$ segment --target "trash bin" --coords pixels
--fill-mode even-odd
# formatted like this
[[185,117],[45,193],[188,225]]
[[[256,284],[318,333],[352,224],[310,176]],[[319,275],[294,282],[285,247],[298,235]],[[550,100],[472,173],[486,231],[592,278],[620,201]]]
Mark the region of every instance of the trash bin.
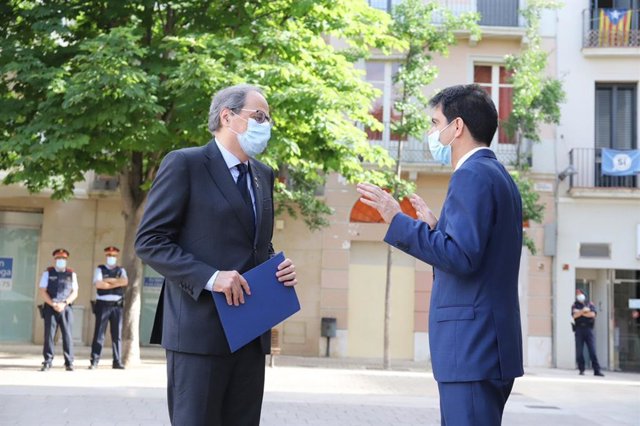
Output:
[[336,337],[337,323],[336,318],[331,318],[323,317],[321,320],[321,337]]

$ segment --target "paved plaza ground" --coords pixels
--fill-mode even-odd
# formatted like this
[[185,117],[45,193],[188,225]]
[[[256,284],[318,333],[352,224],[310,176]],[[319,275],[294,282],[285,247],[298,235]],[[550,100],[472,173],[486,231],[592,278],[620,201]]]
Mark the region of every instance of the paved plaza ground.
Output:
[[[123,370],[111,370],[109,351],[103,354],[104,364],[97,370],[88,370],[88,347],[79,347],[76,351],[76,372],[64,371],[60,345],[56,347],[54,366],[49,372],[39,372],[41,347],[33,345],[1,345],[0,350],[0,425],[169,425],[165,395],[166,378],[163,351],[157,348],[143,348],[141,365]],[[405,425],[439,425],[437,386],[427,364],[408,362],[395,363],[390,371],[380,370],[380,360],[344,360],[279,356],[275,368],[267,368],[264,405],[261,426],[287,426],[310,425],[318,426]],[[503,425],[567,426],[578,425],[640,426],[640,374],[607,372],[604,379],[590,375],[578,376],[575,370],[526,369],[526,375],[516,381],[512,395],[507,404]]]

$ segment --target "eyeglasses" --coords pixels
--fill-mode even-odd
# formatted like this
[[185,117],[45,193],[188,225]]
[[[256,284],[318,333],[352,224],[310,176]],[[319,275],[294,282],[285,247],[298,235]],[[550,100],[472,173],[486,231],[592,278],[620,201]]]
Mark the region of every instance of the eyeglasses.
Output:
[[274,124],[273,119],[263,111],[262,110],[252,109],[244,109],[243,107],[242,111],[252,112],[255,113],[250,116],[250,117],[254,119],[258,124],[262,124],[265,122],[267,122],[273,126]]

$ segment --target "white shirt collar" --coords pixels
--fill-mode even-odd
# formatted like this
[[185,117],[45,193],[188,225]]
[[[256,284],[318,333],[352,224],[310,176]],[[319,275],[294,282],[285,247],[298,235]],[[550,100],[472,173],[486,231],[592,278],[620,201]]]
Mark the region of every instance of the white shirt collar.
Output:
[[462,157],[460,159],[456,165],[454,171],[458,170],[466,160],[472,156],[475,153],[481,150],[485,149],[489,149],[491,148],[487,147],[481,146],[483,147],[477,147],[468,152]]
[[[238,164],[242,163],[238,158],[221,144],[218,140],[214,138],[215,141],[224,159],[227,166],[230,170],[235,168]],[[244,163],[244,164],[248,164],[248,161]]]

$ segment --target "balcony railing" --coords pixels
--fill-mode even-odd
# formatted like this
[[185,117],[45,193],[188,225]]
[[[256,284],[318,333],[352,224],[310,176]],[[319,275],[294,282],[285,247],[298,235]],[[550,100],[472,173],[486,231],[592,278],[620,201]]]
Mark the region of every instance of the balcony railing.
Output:
[[479,13],[480,17],[479,25],[483,26],[506,27],[518,27],[523,26],[519,16],[519,0],[439,0],[439,3],[445,8],[457,15],[469,12],[475,12]]
[[[402,165],[427,166],[433,166],[440,165],[433,158],[429,149],[426,141],[412,139],[404,143],[402,154]],[[515,147],[515,145],[507,144],[493,144],[491,148],[500,162],[507,166],[513,165],[517,157]],[[380,146],[386,149],[392,159],[397,159],[397,155],[398,141],[385,142],[377,140],[370,140],[371,144]]]
[[633,189],[638,188],[638,176],[610,176],[602,174],[602,157],[600,148],[574,148],[569,153],[570,159],[570,163],[577,172],[570,177],[570,184],[571,188],[626,188]]
[[[524,25],[519,16],[519,0],[437,0],[443,7],[451,11],[457,16],[463,13],[470,12],[479,12],[481,19],[479,24],[483,26],[510,27],[519,27]],[[390,11],[393,7],[401,2],[400,0],[369,0],[369,4],[373,7],[383,10]],[[434,23],[438,23],[442,22],[442,17],[434,15]]]
[[636,47],[640,47],[640,9],[585,9],[583,12],[583,47],[587,48]]

